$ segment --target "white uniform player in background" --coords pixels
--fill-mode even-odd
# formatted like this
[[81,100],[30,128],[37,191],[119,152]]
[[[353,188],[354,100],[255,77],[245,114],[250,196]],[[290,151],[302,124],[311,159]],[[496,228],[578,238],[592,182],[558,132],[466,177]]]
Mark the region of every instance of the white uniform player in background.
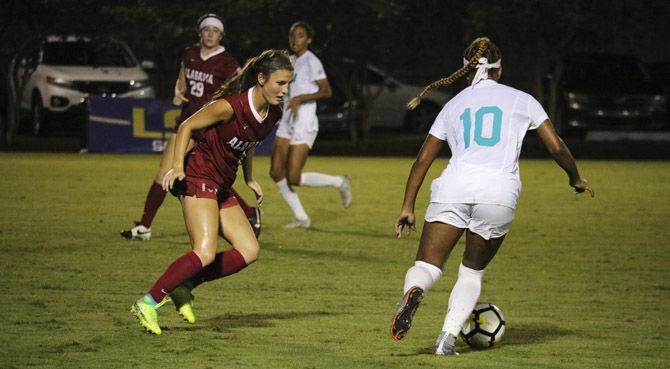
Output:
[[567,147],[557,134],[541,105],[529,94],[498,83],[502,71],[500,50],[487,38],[477,38],[464,52],[464,67],[448,77],[434,82],[407,105],[412,109],[420,103],[420,98],[435,87],[448,85],[466,75],[471,84],[448,102],[436,119],[413,165],[407,182],[402,210],[395,223],[396,236],[400,237],[403,230],[412,231],[415,224],[414,210],[416,197],[427,171],[447,141],[452,154],[448,167],[432,182],[430,203],[427,209],[424,226],[415,263],[407,272],[403,291],[404,295],[391,324],[391,335],[394,340],[401,340],[410,329],[413,316],[426,291],[440,278],[446,260],[462,234],[466,232],[466,244],[456,283],[452,290],[443,327],[435,346],[435,353],[439,355],[455,355],[455,340],[478,300],[485,268],[495,255],[512,223],[521,186],[518,161],[523,139],[527,131],[535,129],[554,159],[569,177],[569,184],[577,193],[588,192],[593,196],[593,191],[588,182],[579,175],[574,159]]
[[352,200],[350,180],[347,176],[341,175],[337,176],[314,172],[302,172],[310,151],[318,134],[317,100],[326,99],[332,95],[331,88],[322,64],[318,57],[308,49],[314,34],[312,27],[304,22],[296,22],[290,27],[289,40],[291,50],[296,58],[294,64],[294,79],[290,84],[289,97],[284,106],[284,112],[277,131],[272,153],[270,175],[276,183],[279,192],[294,214],[294,220],[286,225],[285,228],[310,228],[311,220],[305,211],[295,190],[294,186],[323,187],[333,187],[339,190],[343,206],[348,208]]

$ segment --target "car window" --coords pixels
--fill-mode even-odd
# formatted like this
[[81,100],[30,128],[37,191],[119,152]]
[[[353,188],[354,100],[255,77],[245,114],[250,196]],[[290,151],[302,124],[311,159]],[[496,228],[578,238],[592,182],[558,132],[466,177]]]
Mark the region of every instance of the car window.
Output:
[[133,67],[136,63],[124,48],[120,44],[113,42],[95,42],[79,41],[77,42],[48,42],[44,44],[43,57],[43,63],[50,65],[73,66],[102,66],[125,67]]

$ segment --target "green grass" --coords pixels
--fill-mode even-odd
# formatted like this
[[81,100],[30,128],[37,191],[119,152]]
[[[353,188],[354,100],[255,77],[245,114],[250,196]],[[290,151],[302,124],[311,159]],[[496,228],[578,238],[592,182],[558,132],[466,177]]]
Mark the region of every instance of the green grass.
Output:
[[[462,246],[456,248],[441,280],[424,300],[408,338],[392,343],[387,329],[400,295],[405,271],[412,264],[419,236],[398,240],[393,237],[393,223],[399,209],[411,158],[309,158],[306,170],[349,174],[353,177],[354,203],[348,211],[341,208],[337,192],[329,189],[299,189],[300,195],[313,221],[314,229],[285,231],[280,227],[291,218],[268,176],[268,157],[256,158],[256,176],[266,193],[260,261],[238,274],[196,289],[197,325],[182,323],[171,307],[161,309],[159,317],[164,333],[159,338],[145,333],[127,310],[172,260],[190,248],[177,202],[169,196],[154,223],[154,238],[148,242],[122,240],[117,233],[138,217],[158,159],[156,155],[101,155],[0,153],[0,287],[3,292],[0,332],[0,367],[5,368],[438,368],[664,368],[669,366],[670,249],[667,224],[670,217],[670,162],[583,161],[580,168],[596,189],[596,198],[574,197],[561,170],[549,160],[523,160],[521,166],[524,185],[514,225],[502,248],[486,272],[481,299],[500,306],[509,325],[500,347],[474,352],[459,342],[460,358],[433,357],[430,350],[441,327],[451,286],[454,282]],[[416,216],[422,217],[428,196],[428,180],[421,193]],[[429,177],[437,177],[446,160],[434,164]]]

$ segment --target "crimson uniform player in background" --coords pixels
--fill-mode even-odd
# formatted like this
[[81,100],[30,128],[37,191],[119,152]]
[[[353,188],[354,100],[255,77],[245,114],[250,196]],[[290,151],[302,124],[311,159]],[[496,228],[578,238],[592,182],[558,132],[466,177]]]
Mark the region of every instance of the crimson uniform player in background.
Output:
[[[181,67],[175,87],[175,95],[173,101],[175,105],[183,105],[181,113],[176,122],[175,133],[180,124],[206,104],[211,101],[214,94],[223,84],[234,76],[239,70],[239,64],[226,50],[220,43],[224,35],[224,28],[221,20],[216,14],[205,14],[198,20],[197,27],[200,38],[200,46],[193,46],[185,49]],[[162,178],[171,167],[173,159],[175,135],[170,133],[163,153],[158,171],[155,176],[146,198],[143,213],[139,222],[132,228],[121,232],[121,236],[128,239],[136,239],[147,240],[151,239],[151,226],[154,218],[164,199],[166,194],[161,185]],[[235,190],[231,189],[253,227],[256,236],[260,235],[260,209],[248,206]],[[200,137],[200,132],[194,132],[189,144],[189,150]]]
[[[178,258],[169,266],[144,296],[132,304],[131,311],[145,328],[155,334],[161,334],[156,311],[169,294],[177,309],[187,321],[194,322],[191,290],[199,284],[227,276],[237,272],[256,260],[259,253],[259,244],[247,219],[231,189],[241,162],[245,181],[254,192],[260,205],[263,199],[263,192],[252,176],[252,149],[270,134],[282,115],[280,105],[293,77],[293,67],[286,51],[267,50],[248,62],[240,73],[215,95],[215,100],[184,121],[176,136],[172,166],[163,179],[162,185],[180,199],[186,227],[192,243],[192,250]],[[217,253],[218,232],[233,246],[225,251]],[[192,151],[188,152],[192,132],[204,129],[202,136]]]

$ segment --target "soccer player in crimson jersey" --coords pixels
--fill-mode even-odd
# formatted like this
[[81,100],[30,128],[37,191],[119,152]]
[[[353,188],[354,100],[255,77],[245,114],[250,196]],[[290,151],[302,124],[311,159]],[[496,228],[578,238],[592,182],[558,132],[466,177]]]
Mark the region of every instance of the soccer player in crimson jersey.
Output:
[[[216,91],[239,71],[239,65],[236,60],[220,43],[224,33],[224,28],[221,19],[214,14],[206,14],[199,19],[197,23],[198,32],[200,37],[200,44],[185,49],[181,67],[175,87],[175,95],[172,102],[176,105],[182,105],[182,111],[176,122],[175,133],[181,123],[211,100]],[[123,238],[149,240],[151,237],[151,227],[153,220],[165,197],[166,193],[163,189],[160,182],[170,167],[174,150],[174,134],[168,135],[168,141],[163,153],[158,171],[150,188],[147,195],[142,216],[133,228],[121,232]],[[254,229],[254,233],[258,236],[260,232],[260,212],[258,208],[253,208],[246,204],[239,194],[232,189],[232,193],[238,200]],[[199,139],[200,132],[194,132],[189,148]]]
[[[259,244],[245,215],[231,191],[238,167],[241,162],[246,183],[256,195],[258,203],[262,205],[263,195],[261,187],[252,177],[252,149],[270,134],[282,115],[281,104],[293,77],[293,67],[286,51],[267,50],[247,63],[241,72],[215,95],[216,99],[188,118],[180,125],[175,141],[175,150],[172,164],[162,181],[163,188],[170,191],[180,199],[187,229],[192,243],[192,249],[171,263],[146,294],[132,305],[131,311],[139,320],[142,326],[154,334],[161,334],[156,311],[169,294],[177,309],[187,321],[194,322],[191,290],[200,284],[230,275],[239,271],[256,260],[259,253]],[[217,253],[218,232],[233,246],[229,250]],[[202,137],[192,150],[188,151],[191,133],[203,129]]]

